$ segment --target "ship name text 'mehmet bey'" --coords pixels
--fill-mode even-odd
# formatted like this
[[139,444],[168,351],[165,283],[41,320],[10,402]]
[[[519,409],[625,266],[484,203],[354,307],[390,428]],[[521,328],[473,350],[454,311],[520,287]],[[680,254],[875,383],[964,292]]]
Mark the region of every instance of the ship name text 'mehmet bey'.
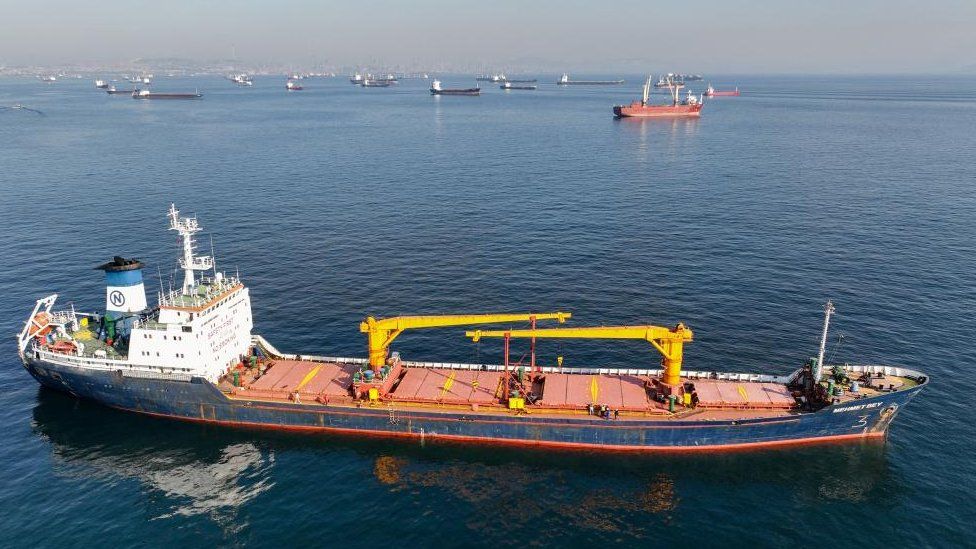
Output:
[[[819,356],[786,376],[684,368],[684,351],[694,335],[685,324],[582,327],[539,326],[549,320],[563,325],[572,315],[562,312],[409,316],[378,319],[369,316],[359,326],[366,339],[366,359],[286,354],[252,331],[250,291],[238,276],[218,272],[212,256],[195,255],[194,235],[201,230],[195,217],[183,217],[171,206],[168,227],[181,236],[182,287],[158,293],[156,306],[147,304],[141,261],[119,257],[98,267],[106,275],[105,311],[82,313],[69,306],[55,309],[56,294],[38,300],[16,340],[24,368],[43,386],[118,409],[169,418],[244,427],[501,444],[625,451],[707,451],[883,437],[895,414],[929,382],[926,375],[908,368],[880,365],[825,365],[824,352],[833,305],[826,306]],[[497,337],[504,346],[503,364],[430,363],[406,361],[389,348],[406,330],[484,324],[508,326],[465,332],[474,341]],[[575,368],[537,363],[536,340],[553,338],[645,341],[649,351],[628,368]],[[527,360],[511,361],[510,346],[528,345]],[[649,364],[651,355],[661,356],[660,368]]]

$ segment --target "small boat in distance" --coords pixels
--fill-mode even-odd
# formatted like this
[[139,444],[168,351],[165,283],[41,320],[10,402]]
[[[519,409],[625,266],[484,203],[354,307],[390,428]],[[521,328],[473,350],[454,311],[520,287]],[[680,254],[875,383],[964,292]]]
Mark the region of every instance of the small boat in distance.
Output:
[[95,85],[95,89],[106,89],[108,88],[108,84],[107,82],[103,80],[98,79],[94,81]]
[[737,96],[741,94],[740,93],[737,87],[733,90],[716,90],[709,84],[706,90],[704,95],[707,97]]
[[300,83],[290,80],[286,82],[286,90],[291,91],[299,91],[303,90],[303,86]]
[[253,86],[253,82],[250,75],[246,73],[240,73],[229,76],[228,79],[240,86],[244,87]]
[[359,73],[356,73],[349,79],[351,84],[357,85],[361,85],[364,79],[363,75]]
[[472,88],[456,89],[442,88],[440,80],[434,80],[431,85],[430,92],[433,95],[451,95],[474,96],[480,96],[480,88]]
[[537,86],[533,84],[525,85],[514,85],[510,82],[505,82],[498,87],[503,90],[536,90]]
[[643,87],[643,95],[641,101],[636,101],[628,105],[618,105],[613,107],[613,112],[616,118],[633,117],[647,118],[658,117],[666,117],[670,118],[681,117],[699,117],[703,105],[702,99],[694,96],[689,89],[688,96],[684,101],[680,101],[680,90],[684,87],[683,83],[675,81],[674,75],[669,74],[665,77],[671,96],[671,104],[659,105],[648,105],[651,87],[652,87],[650,75]]
[[624,80],[570,80],[570,79],[567,73],[563,73],[559,80],[555,83],[558,85],[619,85],[624,83]]
[[132,98],[137,99],[199,99],[203,97],[198,91],[193,93],[164,93],[152,92],[147,89],[138,89],[138,88],[132,91]]

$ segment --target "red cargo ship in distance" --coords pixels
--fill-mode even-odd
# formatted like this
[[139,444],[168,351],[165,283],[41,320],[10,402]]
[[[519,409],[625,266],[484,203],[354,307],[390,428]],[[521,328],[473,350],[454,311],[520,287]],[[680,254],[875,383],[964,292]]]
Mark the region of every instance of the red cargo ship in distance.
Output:
[[733,90],[716,90],[709,84],[704,95],[707,97],[735,96],[739,96],[740,93],[737,87]]
[[651,76],[647,80],[643,88],[643,95],[641,101],[635,101],[629,105],[618,105],[613,107],[613,113],[617,118],[630,117],[652,118],[659,117],[699,117],[703,104],[701,98],[695,96],[689,91],[686,100],[680,100],[680,91],[684,85],[675,81],[672,76],[668,76],[666,80],[671,97],[671,103],[662,105],[648,105],[651,86]]

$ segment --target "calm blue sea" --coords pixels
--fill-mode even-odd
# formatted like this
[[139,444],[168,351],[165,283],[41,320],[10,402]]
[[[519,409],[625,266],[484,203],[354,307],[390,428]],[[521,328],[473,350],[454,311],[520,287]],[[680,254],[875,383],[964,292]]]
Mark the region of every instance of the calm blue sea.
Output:
[[[709,100],[699,121],[614,121],[609,108],[639,96],[640,75],[617,87],[556,87],[554,75],[542,75],[538,90],[504,92],[485,82],[482,97],[431,97],[418,79],[387,89],[361,89],[342,78],[306,80],[302,92],[285,93],[283,78],[257,77],[249,90],[219,78],[158,78],[156,90],[204,92],[201,102],[139,101],[94,90],[90,80],[0,79],[0,105],[22,104],[44,112],[0,109],[0,526],[5,546],[581,546],[810,546],[975,546],[976,451],[976,284],[976,78],[712,77],[717,88],[740,86],[742,97]],[[143,418],[40,390],[19,364],[13,340],[37,298],[54,291],[83,310],[103,307],[102,275],[92,267],[118,254],[147,261],[151,295],[171,278],[178,247],[164,215],[170,202],[199,216],[223,269],[239,271],[251,289],[257,330],[284,351],[362,356],[365,343],[357,324],[366,315],[568,309],[578,324],[687,322],[697,337],[686,351],[686,367],[783,374],[816,353],[825,299],[838,307],[828,353],[837,362],[900,364],[929,372],[933,382],[894,422],[886,446],[860,444],[741,454],[631,457],[507,450],[236,431]],[[458,328],[405,334],[395,347],[408,358],[455,361],[500,360],[500,345],[469,343]],[[640,342],[540,344],[543,361],[565,356],[567,365],[652,365],[658,358]],[[448,77],[445,86],[471,85],[471,78]]]

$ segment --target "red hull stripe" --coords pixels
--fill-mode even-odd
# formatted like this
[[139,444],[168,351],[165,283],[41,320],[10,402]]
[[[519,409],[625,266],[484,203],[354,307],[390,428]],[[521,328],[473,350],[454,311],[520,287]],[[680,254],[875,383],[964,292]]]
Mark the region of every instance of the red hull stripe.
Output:
[[550,448],[573,450],[583,450],[626,453],[676,453],[737,451],[766,448],[774,448],[809,445],[865,439],[876,439],[885,437],[885,431],[772,441],[741,443],[722,445],[688,446],[631,446],[510,439],[485,438],[460,435],[430,434],[362,430],[335,427],[276,425],[185,417],[158,413],[120,409],[122,410],[162,418],[250,429],[263,429],[296,432],[324,432],[359,437],[415,439],[429,439],[441,441],[504,446]]
[[[662,424],[668,419],[664,418],[659,419],[660,425],[639,424],[635,425],[626,419],[609,421],[600,419],[594,420],[593,424],[602,429],[673,429],[700,428],[702,425]],[[490,416],[471,416],[465,420],[474,423],[484,423],[510,425],[509,423],[495,419]],[[252,405],[253,408],[267,410],[275,412],[298,413],[307,413],[307,410]],[[350,416],[360,416],[364,417],[375,416],[375,414],[357,412],[351,409],[347,411],[333,408],[327,411],[331,414],[340,414]],[[799,418],[785,417],[781,419],[770,419],[762,423],[765,425],[800,422]],[[518,423],[524,425],[546,427],[552,427],[552,423],[525,420]],[[426,415],[412,415],[411,419],[435,421],[443,421],[442,417]],[[412,411],[408,409],[398,409],[397,412]],[[730,427],[735,425],[731,423],[723,426]],[[571,416],[568,419],[579,419]],[[747,423],[740,426],[751,426]],[[572,425],[586,427],[588,425]],[[678,420],[673,420],[676,424]]]

